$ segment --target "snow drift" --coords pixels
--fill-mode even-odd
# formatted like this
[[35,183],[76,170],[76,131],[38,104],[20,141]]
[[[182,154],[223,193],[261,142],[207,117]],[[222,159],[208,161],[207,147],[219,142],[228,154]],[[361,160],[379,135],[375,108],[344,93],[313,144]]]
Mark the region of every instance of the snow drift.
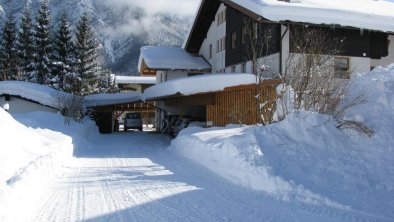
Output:
[[394,110],[394,65],[384,68],[378,68],[367,74],[361,74],[352,77],[354,81],[353,91],[364,90],[369,97],[368,104],[356,107],[348,114],[347,119],[362,120],[376,132],[372,138],[349,131],[342,131],[336,128],[335,122],[331,117],[311,112],[298,112],[290,114],[285,120],[268,126],[229,126],[225,128],[215,128],[205,129],[197,127],[193,127],[183,130],[172,143],[170,148],[178,153],[199,163],[216,173],[233,182],[249,188],[260,190],[284,200],[294,200],[312,204],[323,205],[364,212],[369,214],[376,215],[382,219],[394,218],[394,138],[394,118],[392,114]]
[[[61,175],[63,162],[70,161],[73,154],[73,147],[81,143],[84,137],[88,136],[90,132],[97,132],[97,128],[92,130],[92,124],[85,124],[83,125],[72,122],[69,127],[63,124],[64,118],[59,114],[40,112],[16,115],[17,119],[25,124],[24,125],[15,120],[12,116],[0,108],[0,207],[0,221],[25,221],[30,218],[25,218],[34,207],[34,203],[39,200],[53,178],[55,176]],[[23,214],[15,213],[11,214],[8,212],[19,212],[22,208],[25,212]],[[74,140],[70,135],[77,135]],[[41,128],[37,128],[39,124]]]

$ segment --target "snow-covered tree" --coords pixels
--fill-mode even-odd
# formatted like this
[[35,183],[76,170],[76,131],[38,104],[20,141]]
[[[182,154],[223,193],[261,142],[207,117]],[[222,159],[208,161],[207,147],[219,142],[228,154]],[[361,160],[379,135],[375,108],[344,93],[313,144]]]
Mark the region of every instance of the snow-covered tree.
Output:
[[18,67],[19,65],[16,47],[17,39],[16,26],[14,18],[12,14],[13,13],[9,13],[2,29],[2,32],[0,48],[0,80],[14,80],[19,79],[18,74]]
[[76,71],[77,75],[74,76],[74,83],[73,92],[82,95],[86,95],[98,92],[98,87],[99,79],[101,74],[97,59],[98,58],[97,51],[99,45],[96,39],[96,35],[90,23],[90,19],[87,13],[84,13],[81,17],[77,25],[76,30],[75,52],[76,54]]
[[36,50],[35,48],[36,53],[35,60],[35,77],[34,81],[40,84],[50,85],[52,76],[51,71],[51,60],[52,52],[50,24],[51,23],[50,19],[50,15],[48,3],[48,0],[42,0],[40,8],[36,19],[35,30],[35,44]]
[[20,59],[20,64],[22,75],[22,79],[30,81],[34,77],[32,76],[34,61],[34,44],[33,21],[30,12],[27,8],[21,17],[20,28],[18,35],[18,43],[17,45],[18,55]]
[[55,40],[53,62],[53,66],[52,73],[58,84],[53,86],[59,89],[65,91],[71,91],[72,89],[74,72],[73,74],[73,68],[75,60],[74,53],[74,48],[73,41],[70,28],[70,25],[67,18],[67,14],[65,12],[61,17],[60,24],[56,34],[55,35]]
[[108,70],[102,70],[98,79],[98,91],[101,93],[112,93],[119,92],[119,88],[118,90],[116,83],[115,85],[115,75],[113,74]]

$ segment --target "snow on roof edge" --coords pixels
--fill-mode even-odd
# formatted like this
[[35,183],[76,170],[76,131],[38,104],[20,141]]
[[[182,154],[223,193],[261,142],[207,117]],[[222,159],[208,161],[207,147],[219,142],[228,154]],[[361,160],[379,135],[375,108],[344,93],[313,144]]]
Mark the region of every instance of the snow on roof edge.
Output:
[[156,77],[137,76],[136,76],[116,76],[115,79],[115,83],[118,84],[156,84]]
[[[233,3],[268,20],[276,22],[292,21],[293,22],[306,23],[320,25],[338,25],[344,27],[352,27],[361,29],[365,29],[390,33],[394,33],[394,23],[388,22],[393,20],[394,16],[388,16],[387,12],[379,14],[375,11],[374,13],[365,13],[361,8],[366,6],[359,6],[358,10],[347,10],[344,8],[336,8],[329,5],[320,4],[319,0],[314,0],[302,1],[299,3],[290,3],[278,1],[260,0],[229,0]],[[382,4],[390,4],[394,10],[394,3],[376,1],[375,4],[381,3]],[[371,2],[365,1],[356,4],[368,3],[371,4]],[[349,3],[345,1],[344,4]]]
[[204,57],[199,55],[197,56],[190,53],[179,47],[153,46],[142,46],[141,49],[139,65],[139,69],[142,67],[142,59],[150,69],[157,70],[191,70],[206,71],[210,71],[212,68],[208,61],[206,61]]
[[153,86],[146,89],[142,97],[144,101],[156,99],[164,97],[171,96],[179,94],[184,96],[197,94],[204,93],[216,92],[221,91],[228,87],[230,87],[242,85],[257,84],[257,80],[255,75],[251,74],[243,74],[205,74],[196,76],[173,79]]
[[22,81],[0,81],[0,95],[9,94],[7,95],[18,96],[24,99],[36,102],[42,105],[51,107],[56,109],[60,109],[62,105],[58,102],[60,97],[67,97],[72,95],[66,92],[62,92],[44,85],[39,85],[39,84]]

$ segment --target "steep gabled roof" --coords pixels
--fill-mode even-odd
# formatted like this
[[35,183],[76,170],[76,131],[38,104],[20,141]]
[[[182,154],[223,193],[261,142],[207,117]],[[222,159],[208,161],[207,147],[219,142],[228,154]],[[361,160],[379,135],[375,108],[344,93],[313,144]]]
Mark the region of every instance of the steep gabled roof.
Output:
[[220,6],[221,2],[220,0],[202,0],[196,15],[193,25],[185,42],[184,43],[183,47],[186,51],[191,53],[198,54],[202,43],[204,40],[212,22],[215,18],[215,15]]
[[187,38],[184,43],[183,48],[188,52],[197,54],[205,38],[210,26],[215,19],[215,15],[221,3],[233,8],[257,20],[263,20],[280,23],[288,22],[334,26],[351,27],[361,29],[371,30],[394,33],[394,3],[382,0],[292,0],[288,2],[276,0],[202,0],[192,27]]

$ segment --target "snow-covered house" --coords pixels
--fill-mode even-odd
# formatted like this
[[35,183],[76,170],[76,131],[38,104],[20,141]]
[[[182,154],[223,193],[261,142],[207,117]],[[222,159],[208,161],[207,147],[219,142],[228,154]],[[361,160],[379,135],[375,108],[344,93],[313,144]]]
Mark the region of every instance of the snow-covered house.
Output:
[[9,108],[9,113],[24,113],[36,111],[57,112],[61,109],[59,102],[59,98],[68,95],[65,93],[63,93],[49,87],[32,83],[19,81],[0,81],[0,107],[5,107]]
[[284,68],[286,59],[289,54],[296,51],[291,45],[292,35],[291,28],[295,26],[305,26],[312,29],[317,27],[325,32],[330,40],[342,39],[343,43],[336,59],[337,69],[346,69],[351,72],[366,72],[375,66],[386,65],[394,62],[394,3],[386,1],[364,0],[355,1],[351,0],[252,0],[202,0],[192,27],[183,47],[189,53],[202,56],[207,59],[212,66],[212,73],[241,73],[252,73],[252,63],[248,56],[245,38],[246,31],[244,26],[246,18],[250,19],[263,28],[270,27],[272,31],[268,50],[263,59],[274,71],[281,72]]
[[[321,30],[328,41],[340,41],[340,48],[333,59],[332,67],[339,74],[366,72],[376,66],[394,63],[394,3],[385,1],[363,0],[356,1],[348,0],[202,0],[197,12],[194,22],[182,48],[164,47],[142,47],[141,52],[139,70],[142,75],[156,75],[158,85],[147,91],[146,99],[154,99],[158,102],[158,107],[173,115],[189,114],[196,111],[203,113],[207,122],[211,122],[210,116],[227,116],[231,115],[223,110],[214,108],[214,115],[210,111],[211,105],[229,101],[224,97],[217,96],[219,91],[207,93],[206,86],[210,84],[221,84],[215,77],[208,77],[202,82],[190,84],[194,91],[194,95],[184,95],[181,90],[165,96],[168,87],[179,88],[179,84],[185,84],[186,79],[174,82],[175,78],[187,78],[200,73],[209,74],[216,73],[230,79],[236,76],[223,74],[238,73],[249,74],[253,73],[254,65],[251,58],[247,38],[259,39],[266,37],[258,34],[257,30],[270,30],[270,34],[264,54],[257,54],[259,65],[269,66],[271,72],[283,73],[286,67],[286,61],[289,56],[296,54],[297,50],[292,43],[297,36],[294,27],[303,27],[309,30]],[[242,116],[255,116],[244,107]],[[161,89],[156,98],[150,98],[153,91],[157,93]],[[246,101],[242,96],[236,103],[240,104]],[[221,121],[220,125],[225,125],[227,120]],[[253,27],[246,27],[246,21]],[[254,89],[246,87],[249,91]],[[249,95],[251,100],[254,95]],[[225,87],[222,92],[226,91]]]
[[146,46],[141,48],[141,51],[139,60],[138,69],[141,75],[146,76],[156,76],[157,83],[164,82],[176,78],[192,76],[205,73],[209,73],[211,70],[211,65],[207,62],[203,56],[201,56],[189,53],[183,49],[178,47],[166,47]]

